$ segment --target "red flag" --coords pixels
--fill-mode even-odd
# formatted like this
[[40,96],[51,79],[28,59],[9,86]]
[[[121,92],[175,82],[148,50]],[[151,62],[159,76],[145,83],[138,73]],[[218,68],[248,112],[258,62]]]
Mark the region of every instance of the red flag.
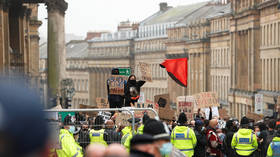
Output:
[[166,68],[166,70],[171,78],[175,81],[180,85],[186,87],[187,87],[187,62],[188,62],[187,58],[180,58],[178,59],[167,59],[162,63],[160,65],[161,67]]

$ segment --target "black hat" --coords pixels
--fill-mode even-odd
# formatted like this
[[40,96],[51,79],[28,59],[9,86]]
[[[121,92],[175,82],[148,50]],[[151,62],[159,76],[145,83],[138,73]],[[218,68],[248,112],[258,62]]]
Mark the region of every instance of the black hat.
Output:
[[168,127],[161,122],[157,120],[153,119],[150,119],[150,120],[146,122],[144,127],[143,132],[146,134],[152,135],[155,140],[161,139],[165,139],[169,140],[170,138]]
[[68,115],[64,118],[63,125],[74,125],[74,122],[72,122],[72,119],[70,115]]
[[149,115],[145,112],[142,119],[143,124],[144,124],[150,119]]
[[181,114],[180,112],[178,119],[178,123],[183,124],[187,122],[187,118],[184,112],[182,112]]
[[243,117],[241,120],[241,125],[245,124],[249,124],[249,119],[247,117]]
[[[139,123],[140,122],[140,118],[135,118],[135,123]],[[134,119],[130,118],[128,120],[129,123],[132,123],[132,120]]]
[[143,144],[150,144],[154,142],[154,140],[152,136],[147,134],[142,134],[144,135],[135,135],[131,140],[130,145],[131,147],[129,148],[131,148],[136,145]]

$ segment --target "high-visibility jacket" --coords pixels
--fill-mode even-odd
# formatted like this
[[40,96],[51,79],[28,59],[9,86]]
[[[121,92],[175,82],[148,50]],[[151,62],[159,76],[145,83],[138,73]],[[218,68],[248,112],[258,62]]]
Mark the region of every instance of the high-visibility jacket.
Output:
[[142,124],[138,127],[137,132],[137,134],[141,134],[139,135],[143,134],[144,125]]
[[280,157],[280,137],[274,137],[268,148],[267,155],[267,157]]
[[101,144],[105,146],[107,146],[107,144],[105,140],[104,139],[104,131],[105,131],[104,129],[98,130],[91,129],[89,133],[90,143],[96,143]]
[[191,128],[184,126],[176,126],[173,130],[171,134],[171,142],[174,146],[175,147],[185,154],[187,156],[193,156],[194,152],[194,149],[197,143],[197,140],[194,132]]
[[252,154],[258,147],[257,139],[255,134],[253,133],[251,129],[239,129],[237,133],[235,133],[232,139],[232,140],[231,144],[233,149],[235,149],[238,155],[244,156],[248,156]]
[[71,134],[68,130],[64,129],[61,129],[60,132],[59,138],[60,148],[62,149],[58,149],[56,150],[57,154],[58,157],[83,157],[82,148],[75,140],[73,134]]
[[[129,153],[130,147],[130,142],[133,137],[133,134],[131,126],[127,126],[129,127],[125,127],[122,131],[123,135],[121,140],[121,144],[124,145],[124,146]],[[134,130],[134,134],[136,133]]]

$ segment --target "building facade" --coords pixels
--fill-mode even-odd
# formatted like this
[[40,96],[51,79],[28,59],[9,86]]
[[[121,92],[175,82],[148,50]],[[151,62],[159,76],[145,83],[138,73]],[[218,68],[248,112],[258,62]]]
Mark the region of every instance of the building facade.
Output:
[[13,2],[5,1],[1,1],[0,4],[0,67],[1,71],[5,74],[13,73],[14,72],[24,74],[32,78],[35,82],[39,76],[39,40],[38,29],[42,22],[38,20],[38,4],[30,4],[19,2],[11,1]]

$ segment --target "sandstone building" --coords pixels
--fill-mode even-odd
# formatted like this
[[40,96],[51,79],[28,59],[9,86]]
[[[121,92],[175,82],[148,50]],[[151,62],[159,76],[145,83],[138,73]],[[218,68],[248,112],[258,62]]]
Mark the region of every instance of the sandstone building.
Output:
[[36,80],[39,76],[39,40],[38,29],[41,24],[37,17],[38,15],[38,4],[31,4],[13,1],[1,1],[0,4],[0,71],[5,74],[8,74],[12,72],[22,73],[31,78],[36,82]]

